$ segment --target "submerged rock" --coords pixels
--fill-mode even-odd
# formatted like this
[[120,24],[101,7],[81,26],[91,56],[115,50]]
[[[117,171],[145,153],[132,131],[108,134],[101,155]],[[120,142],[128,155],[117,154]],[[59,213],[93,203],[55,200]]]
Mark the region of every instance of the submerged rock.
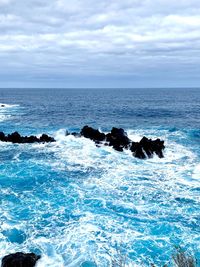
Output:
[[[146,137],[144,137],[139,141],[141,142],[134,142],[128,138],[128,136],[126,132],[121,128],[117,128],[113,127],[111,131],[111,132],[106,134],[86,125],[82,129],[79,133],[74,133],[74,132],[71,134],[77,137],[84,136],[82,137],[88,138],[94,141],[97,145],[99,148],[99,144],[112,146],[116,151],[118,151],[122,152],[124,149],[128,149],[132,152],[134,157],[141,159],[149,158],[153,157],[154,154],[157,154],[159,158],[163,158],[163,151],[165,147],[164,142],[159,139],[153,140]],[[66,134],[69,135],[69,133]]]
[[16,252],[18,253],[11,254],[4,257],[3,256],[2,263],[1,267],[34,267],[36,263],[36,262],[42,257],[33,253],[28,253]]
[[39,138],[35,136],[31,135],[32,136],[22,136],[17,132],[11,133],[13,134],[8,134],[7,136],[2,132],[0,132],[0,141],[4,142],[21,143],[36,143],[34,142],[41,143],[50,142],[54,142],[55,140],[54,138],[49,136],[45,134],[41,134],[43,135]]

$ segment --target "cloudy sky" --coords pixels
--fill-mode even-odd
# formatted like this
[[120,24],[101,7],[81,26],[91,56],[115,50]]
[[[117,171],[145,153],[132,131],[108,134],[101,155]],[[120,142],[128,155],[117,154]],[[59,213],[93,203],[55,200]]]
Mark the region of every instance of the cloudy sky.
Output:
[[0,87],[183,87],[200,87],[200,0],[194,0],[93,0],[0,0]]

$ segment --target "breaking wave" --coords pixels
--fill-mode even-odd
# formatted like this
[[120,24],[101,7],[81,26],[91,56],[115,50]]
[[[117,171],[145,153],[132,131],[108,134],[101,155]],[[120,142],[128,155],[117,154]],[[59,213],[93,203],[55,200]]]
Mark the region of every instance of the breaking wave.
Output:
[[13,116],[14,116],[20,107],[20,106],[16,104],[10,105],[12,104],[8,104],[0,103],[0,122],[2,122],[8,120]]
[[0,166],[0,179],[2,186],[0,197],[2,203],[0,211],[0,250],[1,256],[18,250],[23,251],[31,251],[41,254],[42,258],[38,263],[38,267],[91,266],[109,266],[111,262],[110,254],[115,255],[119,247],[126,256],[130,266],[146,266],[153,261],[158,264],[168,261],[175,245],[190,245],[199,250],[200,212],[200,201],[199,197],[200,183],[198,178],[200,162],[194,148],[192,151],[187,143],[187,133],[178,130],[154,129],[145,130],[128,130],[129,137],[135,141],[139,140],[144,135],[154,138],[158,137],[165,140],[166,147],[163,160],[156,157],[145,160],[140,160],[132,157],[130,151],[118,152],[109,147],[96,147],[93,141],[83,138],[76,138],[72,136],[65,136],[65,128],[55,132],[54,136],[57,142],[49,144],[28,144],[14,145],[7,143],[1,144],[0,158],[4,161],[4,166]]

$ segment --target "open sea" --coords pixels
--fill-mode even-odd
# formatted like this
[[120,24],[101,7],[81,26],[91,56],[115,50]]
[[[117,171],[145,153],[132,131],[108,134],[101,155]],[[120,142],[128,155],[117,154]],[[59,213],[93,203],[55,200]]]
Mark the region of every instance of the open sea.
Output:
[[[16,131],[23,135],[48,133],[56,139],[56,143],[42,144],[16,144],[0,142],[0,260],[7,254],[19,251],[36,253],[42,255],[37,267],[115,267],[114,260],[126,258],[127,266],[147,267],[153,262],[159,267],[167,263],[172,266],[170,259],[176,247],[180,246],[200,258],[200,89],[41,89],[0,89],[0,103],[5,104],[0,110],[0,130],[7,134]],[[66,131],[79,131],[85,124],[109,132],[112,127],[123,127],[133,141],[137,141],[144,137],[164,139],[166,147],[163,160],[155,156],[151,159],[142,160],[134,158],[129,152],[118,152],[109,147],[96,147],[94,143],[88,139],[64,135]]]

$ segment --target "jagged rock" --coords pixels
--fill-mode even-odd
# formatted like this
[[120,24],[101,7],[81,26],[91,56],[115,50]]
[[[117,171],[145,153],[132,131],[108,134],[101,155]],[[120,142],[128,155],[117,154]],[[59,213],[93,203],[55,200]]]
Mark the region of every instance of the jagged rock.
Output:
[[141,159],[145,159],[146,157],[142,147],[140,143],[138,142],[132,142],[130,149],[132,153],[133,151],[133,156],[135,156],[137,158]]
[[51,142],[55,141],[55,139],[45,134],[42,134],[42,135],[39,140],[42,142]]
[[164,145],[164,141],[159,140],[161,139],[152,140],[145,137],[143,137],[138,144],[138,142],[132,142],[130,149],[135,157],[143,159],[147,157],[150,158],[152,157],[155,152],[157,154],[159,158],[163,158],[163,151],[165,147]]
[[81,131],[80,134],[80,135],[86,137],[84,138],[89,138],[94,141],[96,142],[100,142],[106,139],[104,138],[106,137],[104,133],[102,133],[98,130],[94,129],[93,128],[88,126],[84,126]]
[[22,136],[17,132],[11,133],[13,134],[8,134],[7,136],[2,132],[0,132],[0,141],[4,142],[21,143],[33,143],[37,142],[39,143],[50,142],[54,142],[55,140],[54,138],[49,136],[45,134],[41,134],[43,135],[39,138],[35,136],[31,135],[32,136]]
[[157,154],[159,158],[163,158],[163,151],[165,147],[164,142],[159,139],[153,140],[146,138],[148,137],[144,137],[139,141],[141,142],[134,142],[128,138],[127,133],[121,128],[117,128],[113,127],[110,133],[106,134],[101,132],[100,131],[88,126],[84,126],[81,131],[79,135],[79,133],[72,133],[72,135],[77,136],[83,136],[90,139],[94,141],[98,147],[102,144],[111,146],[116,150],[121,152],[125,149],[130,149],[133,154],[136,158],[142,159],[149,158],[153,157],[154,154]]
[[152,146],[154,150],[154,152],[159,156],[157,157],[162,158],[164,157],[163,153],[164,147],[165,149],[164,143],[165,142],[159,139],[155,139],[157,140],[152,141]]
[[32,135],[28,137],[26,135],[24,138],[24,143],[31,143],[38,142],[38,138],[35,136]]
[[7,138],[7,142],[17,143],[21,143],[22,142],[22,138],[18,132],[15,132],[11,134],[8,134]]
[[16,252],[18,253],[11,254],[4,257],[3,256],[2,263],[1,267],[34,267],[36,263],[41,257],[33,253],[28,253]]
[[6,138],[4,133],[2,132],[0,132],[0,141],[5,141]]
[[130,144],[131,140],[127,137],[127,133],[121,128],[117,128],[113,127],[110,134],[109,132],[106,136],[106,140],[109,144],[109,146],[112,146],[115,150],[119,151],[123,151],[123,148],[128,148],[128,147]]

